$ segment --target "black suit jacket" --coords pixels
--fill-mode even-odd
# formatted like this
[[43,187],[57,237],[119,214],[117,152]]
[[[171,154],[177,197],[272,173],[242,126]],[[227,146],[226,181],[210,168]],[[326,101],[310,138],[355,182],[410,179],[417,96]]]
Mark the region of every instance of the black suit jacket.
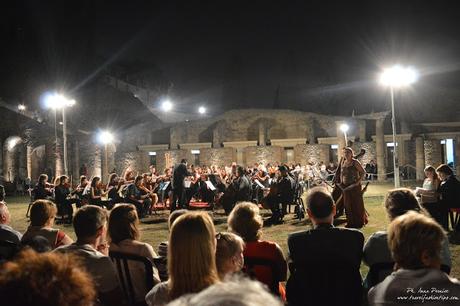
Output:
[[442,182],[438,188],[438,192],[441,196],[440,202],[441,206],[445,209],[452,208],[460,208],[460,182],[456,179],[454,175],[452,175],[444,182]]
[[192,174],[188,172],[187,167],[184,163],[180,163],[175,166],[173,173],[173,180],[172,178],[173,184],[173,189],[180,189],[184,188],[184,183],[185,177],[192,175]]
[[288,238],[288,244],[290,259],[289,267],[291,274],[286,287],[287,298],[289,305],[348,305],[352,306],[361,304],[362,294],[362,284],[359,270],[362,256],[364,237],[360,231],[352,229],[336,228],[326,223],[312,230],[293,233]]

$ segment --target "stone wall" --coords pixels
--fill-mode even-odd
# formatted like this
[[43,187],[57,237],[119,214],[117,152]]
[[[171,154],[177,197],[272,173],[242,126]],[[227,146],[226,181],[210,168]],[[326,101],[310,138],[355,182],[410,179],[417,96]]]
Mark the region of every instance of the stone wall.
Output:
[[116,169],[117,169],[119,175],[122,175],[126,169],[130,168],[136,173],[141,174],[148,171],[150,163],[148,154],[144,154],[147,152],[139,151],[135,151],[133,152],[125,152],[117,155]]
[[317,164],[321,162],[328,163],[330,159],[330,146],[323,144],[299,144],[294,147],[295,162],[304,165],[310,163]]
[[425,166],[431,165],[432,166],[436,168],[437,167],[442,163],[442,148],[439,140],[426,140],[424,141],[425,161]]
[[373,160],[376,162],[377,158],[376,157],[376,144],[373,142],[354,142],[352,148],[355,153],[355,155],[360,153],[360,150],[363,149],[365,150],[365,154],[361,157],[360,156],[359,160],[363,166]]
[[[174,165],[180,162],[184,158],[189,160],[191,154],[188,154],[189,150],[181,150],[177,149],[179,150],[158,150],[156,154],[156,168],[162,173],[167,166],[169,167]],[[167,161],[168,163],[170,165],[167,165]]]
[[221,148],[217,149],[211,148],[200,149],[200,159],[201,165],[205,165],[209,166],[213,165],[220,166],[230,165],[234,161],[236,161],[236,150],[233,148]]
[[282,147],[274,146],[252,146],[244,148],[243,153],[244,157],[243,160],[244,165],[252,165],[257,162],[258,163],[265,163],[263,164],[272,163],[281,163],[283,159],[283,151],[284,151]]

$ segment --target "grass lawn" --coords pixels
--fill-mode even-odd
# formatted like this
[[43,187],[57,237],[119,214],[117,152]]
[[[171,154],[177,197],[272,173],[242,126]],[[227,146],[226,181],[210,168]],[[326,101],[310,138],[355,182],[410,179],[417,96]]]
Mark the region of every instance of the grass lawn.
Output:
[[[384,196],[388,190],[392,188],[391,184],[370,184],[364,198],[366,208],[370,215],[368,224],[362,230],[366,238],[376,231],[385,229],[388,223],[383,206],[383,202]],[[287,256],[287,237],[289,233],[306,229],[312,225],[308,220],[299,221],[294,219],[292,214],[285,218],[285,224],[263,228],[263,238],[269,240],[276,241],[282,248]],[[142,240],[149,243],[156,249],[158,245],[161,241],[167,240],[168,233],[166,220],[168,216],[168,212],[160,212],[158,215],[147,219],[141,224],[142,232]],[[12,227],[21,232],[25,231],[28,225],[28,220],[25,216],[29,200],[27,197],[8,197],[7,200],[9,209],[11,213]],[[460,279],[460,245],[451,245],[450,247],[452,258],[452,269],[451,276],[455,277]],[[227,230],[226,219],[221,210],[214,213],[216,224],[216,231],[223,231]],[[56,226],[63,230],[75,240],[75,237],[72,226],[64,225]],[[367,272],[367,267],[362,264],[361,271],[363,277]],[[268,212],[263,211],[263,214],[269,216]]]

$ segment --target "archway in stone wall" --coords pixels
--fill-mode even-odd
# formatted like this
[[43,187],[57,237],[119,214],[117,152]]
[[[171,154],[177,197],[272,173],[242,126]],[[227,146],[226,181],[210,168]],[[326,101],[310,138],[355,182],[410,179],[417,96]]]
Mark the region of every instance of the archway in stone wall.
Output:
[[3,175],[5,182],[15,182],[23,180],[27,177],[27,150],[25,145],[21,137],[17,136],[11,136],[4,140],[3,147]]

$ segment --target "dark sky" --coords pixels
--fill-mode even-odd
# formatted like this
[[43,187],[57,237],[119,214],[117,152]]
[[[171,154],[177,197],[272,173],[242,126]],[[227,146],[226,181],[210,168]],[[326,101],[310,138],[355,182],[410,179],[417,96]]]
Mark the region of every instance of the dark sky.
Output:
[[44,90],[61,87],[77,96],[105,71],[119,65],[131,67],[139,73],[155,70],[163,81],[173,85],[169,93],[179,104],[191,106],[205,104],[214,112],[234,107],[250,106],[272,108],[276,99],[280,107],[344,115],[389,109],[388,92],[376,84],[375,80],[381,68],[394,63],[407,63],[417,68],[422,75],[419,82],[411,88],[397,94],[401,116],[413,121],[428,120],[432,114],[420,118],[412,110],[429,108],[435,103],[447,109],[449,114],[460,115],[457,101],[460,96],[460,8],[456,1],[182,1],[9,1],[1,4],[1,21],[2,32],[0,96],[10,100],[24,99],[27,104],[33,104]]

